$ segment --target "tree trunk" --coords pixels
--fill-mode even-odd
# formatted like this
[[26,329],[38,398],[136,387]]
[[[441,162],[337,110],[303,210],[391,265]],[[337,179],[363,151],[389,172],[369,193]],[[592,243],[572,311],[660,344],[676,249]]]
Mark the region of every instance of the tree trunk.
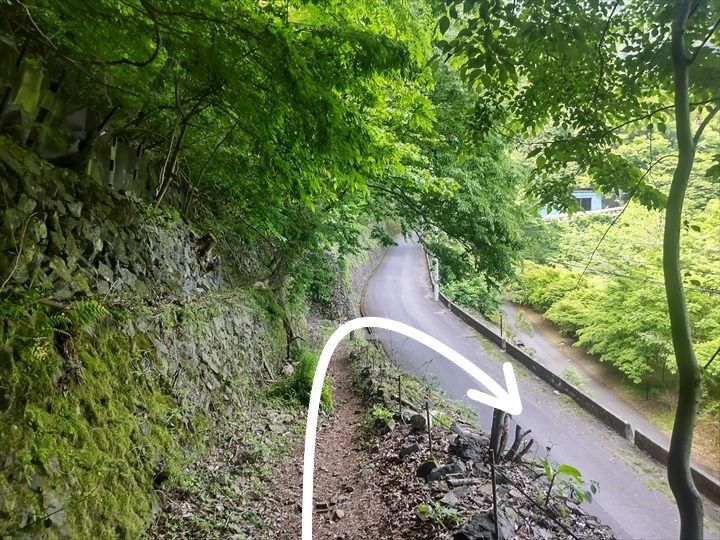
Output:
[[500,409],[493,409],[493,418],[491,428],[490,440],[489,445],[489,449],[495,452],[496,457],[498,454],[499,444],[501,433],[502,426],[503,422],[503,418],[506,413]]
[[156,197],[156,207],[160,205],[172,181],[176,174],[176,169],[178,165],[178,161],[189,123],[189,118],[183,120],[178,138],[172,150],[170,158],[163,171],[160,179]]
[[694,160],[695,144],[691,133],[688,84],[689,58],[685,52],[684,29],[693,4],[690,0],[678,0],[672,27],[672,64],[674,76],[674,102],[678,148],[678,160],[668,197],[663,244],[663,267],[673,346],[678,368],[679,387],[677,408],[673,427],[667,468],[669,484],[676,500],[681,522],[680,539],[685,540],[703,540],[703,509],[702,502],[693,482],[690,469],[690,456],[701,383],[701,373],[698,367],[692,344],[688,313],[683,288],[680,261],[680,238],[684,198]]
[[503,460],[509,462],[513,462],[516,458],[521,447],[521,445],[526,436],[531,433],[531,429],[523,432],[521,427],[518,423],[516,426],[514,442],[513,443],[508,451],[504,456]]
[[519,463],[521,462],[524,455],[528,453],[532,447],[534,443],[534,438],[533,440],[532,438],[527,441],[525,445],[516,455],[513,460],[514,463]]
[[501,429],[500,437],[498,447],[496,454],[496,463],[500,463],[503,454],[505,450],[508,438],[509,424],[509,418],[512,417],[508,414],[504,414]]

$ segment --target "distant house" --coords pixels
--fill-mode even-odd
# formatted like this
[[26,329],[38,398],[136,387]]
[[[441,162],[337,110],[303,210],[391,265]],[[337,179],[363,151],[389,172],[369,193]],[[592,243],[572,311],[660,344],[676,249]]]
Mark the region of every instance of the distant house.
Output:
[[602,194],[596,192],[591,188],[578,188],[573,191],[573,196],[583,209],[585,211],[599,210],[603,208],[603,198]]
[[[573,190],[573,196],[581,207],[583,211],[593,211],[600,210],[604,208],[610,207],[604,199],[603,195],[588,187],[578,187]],[[552,207],[549,212],[547,208],[542,208],[540,211],[540,217],[558,216],[562,213]]]

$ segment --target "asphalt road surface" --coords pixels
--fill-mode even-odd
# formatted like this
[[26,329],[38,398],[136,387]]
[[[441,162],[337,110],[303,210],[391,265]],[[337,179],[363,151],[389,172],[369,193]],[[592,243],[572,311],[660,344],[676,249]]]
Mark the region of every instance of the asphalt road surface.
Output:
[[[597,480],[601,490],[586,509],[611,526],[618,538],[670,540],[679,536],[678,514],[666,482],[664,469],[621,437],[577,406],[570,398],[561,394],[513,361],[524,411],[513,419],[526,429],[530,429],[543,454],[548,446],[553,461],[572,465],[581,471],[585,480]],[[503,386],[502,362],[512,360],[483,339],[439,303],[434,302],[422,248],[417,244],[400,240],[396,246],[389,249],[368,284],[364,299],[364,315],[387,317],[410,325],[439,339],[475,363]],[[386,331],[375,330],[385,349],[402,369],[433,381],[451,396],[466,403],[478,412],[483,428],[489,431],[492,413],[488,407],[468,399],[465,394],[472,383],[464,372],[430,349],[404,336]],[[720,538],[717,507],[706,502],[706,538]]]

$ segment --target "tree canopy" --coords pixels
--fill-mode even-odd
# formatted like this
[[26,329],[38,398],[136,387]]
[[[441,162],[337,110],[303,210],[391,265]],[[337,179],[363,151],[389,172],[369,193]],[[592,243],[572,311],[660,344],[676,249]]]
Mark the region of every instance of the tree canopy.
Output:
[[455,70],[433,71],[427,64],[435,34],[436,6],[427,3],[374,0],[348,2],[193,2],[189,0],[72,1],[59,3],[37,0],[7,7],[3,27],[20,51],[62,81],[62,93],[103,112],[114,111],[106,130],[110,135],[142,149],[157,175],[157,204],[168,194],[194,221],[214,230],[227,250],[252,248],[265,259],[266,278],[278,287],[301,268],[308,250],[319,253],[333,245],[342,252],[355,249],[362,226],[393,219],[430,242],[427,232],[434,226],[457,246],[455,260],[497,282],[511,275],[519,243],[516,195],[519,177],[506,160],[504,145],[489,119],[481,130],[474,120],[483,113],[480,100],[460,83]]
[[[500,103],[512,113],[514,134],[530,144],[528,155],[534,158],[533,188],[543,202],[562,209],[573,205],[572,192],[579,175],[587,174],[602,192],[621,190],[630,193],[648,207],[663,207],[667,192],[654,188],[643,175],[646,168],[617,152],[618,145],[630,134],[653,126],[662,134],[672,125],[674,90],[670,60],[671,24],[675,8],[672,2],[656,4],[615,0],[581,0],[572,2],[519,2],[487,1],[449,2],[447,13],[438,23],[445,36],[438,44],[437,62],[451,55],[470,84],[490,99]],[[720,102],[717,86],[720,58],[716,48],[706,46],[720,15],[716,2],[694,2],[693,15],[685,29],[692,67],[689,89],[689,103],[698,122]]]

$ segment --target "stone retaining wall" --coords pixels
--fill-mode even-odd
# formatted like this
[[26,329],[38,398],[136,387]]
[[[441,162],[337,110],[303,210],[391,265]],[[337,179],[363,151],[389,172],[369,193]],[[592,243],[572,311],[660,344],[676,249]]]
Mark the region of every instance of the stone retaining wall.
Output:
[[[251,416],[254,392],[279,371],[284,360],[285,330],[272,293],[261,288],[229,288],[230,268],[204,249],[203,241],[180,219],[87,178],[54,167],[5,138],[0,138],[0,322],[0,519],[0,537],[14,537],[20,530],[37,538],[137,537],[151,518],[159,482],[191,454],[200,434],[241,408]],[[103,315],[86,330],[65,324],[74,306],[104,305]]]
[[[662,464],[667,466],[669,454],[669,449],[660,443],[643,434],[640,430],[635,430],[634,435],[634,444],[640,449]],[[695,467],[691,467],[691,473],[696,486],[698,490],[714,502],[720,505],[720,487],[717,480],[704,471]]]
[[[517,360],[525,367],[560,391],[570,396],[584,409],[592,414],[625,438],[632,442],[633,438],[633,431],[630,425],[615,414],[597,403],[581,391],[537,362],[524,352],[511,343],[505,341],[505,351],[513,358]],[[464,311],[441,293],[440,298],[441,302],[449,308],[451,312],[457,315],[467,324],[501,348],[503,339],[492,330]]]
[[381,245],[380,244],[354,258],[348,264],[348,281],[353,312],[353,317],[358,317],[362,316],[362,300],[367,283],[386,252],[387,248]]
[[3,216],[0,226],[0,283],[5,283],[5,290],[36,288],[46,289],[50,298],[68,300],[88,295],[147,297],[170,293],[193,293],[220,289],[226,281],[218,265],[213,264],[211,255],[205,255],[198,239],[178,217],[166,210],[157,210],[145,203],[120,194],[90,178],[52,167],[30,151],[19,147],[7,138],[0,137],[0,212]]

